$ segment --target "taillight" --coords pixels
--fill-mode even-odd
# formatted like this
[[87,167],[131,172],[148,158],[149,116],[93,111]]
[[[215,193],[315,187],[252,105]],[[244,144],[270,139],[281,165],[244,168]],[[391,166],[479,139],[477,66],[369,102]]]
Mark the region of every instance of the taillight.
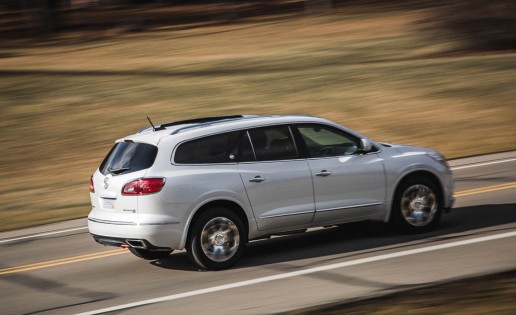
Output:
[[93,181],[93,174],[90,178],[89,187],[89,191],[92,193],[96,192],[95,191]]
[[162,188],[165,182],[165,178],[141,178],[130,182],[124,185],[122,189],[122,195],[142,195],[151,194],[159,192]]

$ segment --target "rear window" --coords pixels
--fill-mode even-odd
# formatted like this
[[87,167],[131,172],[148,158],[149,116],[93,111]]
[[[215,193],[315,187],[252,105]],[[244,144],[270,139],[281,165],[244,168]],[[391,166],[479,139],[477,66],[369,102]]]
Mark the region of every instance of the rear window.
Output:
[[139,171],[151,167],[155,160],[158,150],[156,146],[144,143],[128,142],[119,142],[121,143],[116,143],[104,160],[99,168],[100,172],[105,175],[110,173],[115,175]]

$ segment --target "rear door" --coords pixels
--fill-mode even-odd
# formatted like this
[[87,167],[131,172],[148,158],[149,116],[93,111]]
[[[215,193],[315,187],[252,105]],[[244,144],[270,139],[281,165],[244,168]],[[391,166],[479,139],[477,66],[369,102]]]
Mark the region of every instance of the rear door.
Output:
[[283,125],[252,129],[244,133],[242,138],[239,171],[260,230],[281,229],[293,229],[311,222],[314,214],[314,205],[311,173],[306,160],[301,158],[294,142],[290,126]]

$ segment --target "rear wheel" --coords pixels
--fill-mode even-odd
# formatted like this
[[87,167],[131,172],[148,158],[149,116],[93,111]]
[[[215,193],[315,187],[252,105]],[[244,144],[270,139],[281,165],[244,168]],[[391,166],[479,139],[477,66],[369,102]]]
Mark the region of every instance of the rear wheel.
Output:
[[440,203],[440,192],[437,185],[431,180],[427,178],[419,176],[415,176],[407,179],[400,184],[395,194],[394,199],[390,222],[407,232],[422,232],[427,231],[433,228],[439,223],[442,213],[442,206]]
[[227,269],[236,263],[243,253],[247,242],[247,233],[241,219],[229,209],[216,207],[216,208],[209,209],[200,215],[193,223],[187,244],[187,253],[193,262],[203,269],[216,270]]
[[153,251],[142,249],[129,247],[129,251],[136,256],[147,260],[153,260],[160,259],[164,258],[168,256],[172,253],[172,250],[164,251]]

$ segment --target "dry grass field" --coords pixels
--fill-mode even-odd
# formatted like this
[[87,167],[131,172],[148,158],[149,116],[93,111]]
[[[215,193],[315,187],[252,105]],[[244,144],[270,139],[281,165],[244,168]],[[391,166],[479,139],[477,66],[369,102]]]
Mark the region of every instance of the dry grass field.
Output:
[[89,210],[88,180],[116,139],[147,126],[147,114],[157,123],[208,115],[302,113],[329,118],[380,141],[432,147],[451,158],[516,148],[516,52],[510,51],[499,53],[477,53],[461,50],[453,35],[428,25],[428,10],[396,10],[376,13],[365,10],[344,8],[320,15],[271,16],[251,18],[213,26],[173,28],[161,27],[142,32],[112,36],[109,40],[67,41],[52,45],[33,45],[0,49],[0,217],[0,230],[4,230],[86,216]]
[[505,315],[514,314],[516,310],[514,299],[516,292],[516,270],[490,275],[485,275],[467,279],[462,279],[421,288],[414,289],[349,303],[335,304],[330,306],[314,307],[313,309],[288,312],[280,315],[396,315],[400,314],[423,315],[445,314],[450,315],[461,315],[466,314],[475,315],[492,314]]

